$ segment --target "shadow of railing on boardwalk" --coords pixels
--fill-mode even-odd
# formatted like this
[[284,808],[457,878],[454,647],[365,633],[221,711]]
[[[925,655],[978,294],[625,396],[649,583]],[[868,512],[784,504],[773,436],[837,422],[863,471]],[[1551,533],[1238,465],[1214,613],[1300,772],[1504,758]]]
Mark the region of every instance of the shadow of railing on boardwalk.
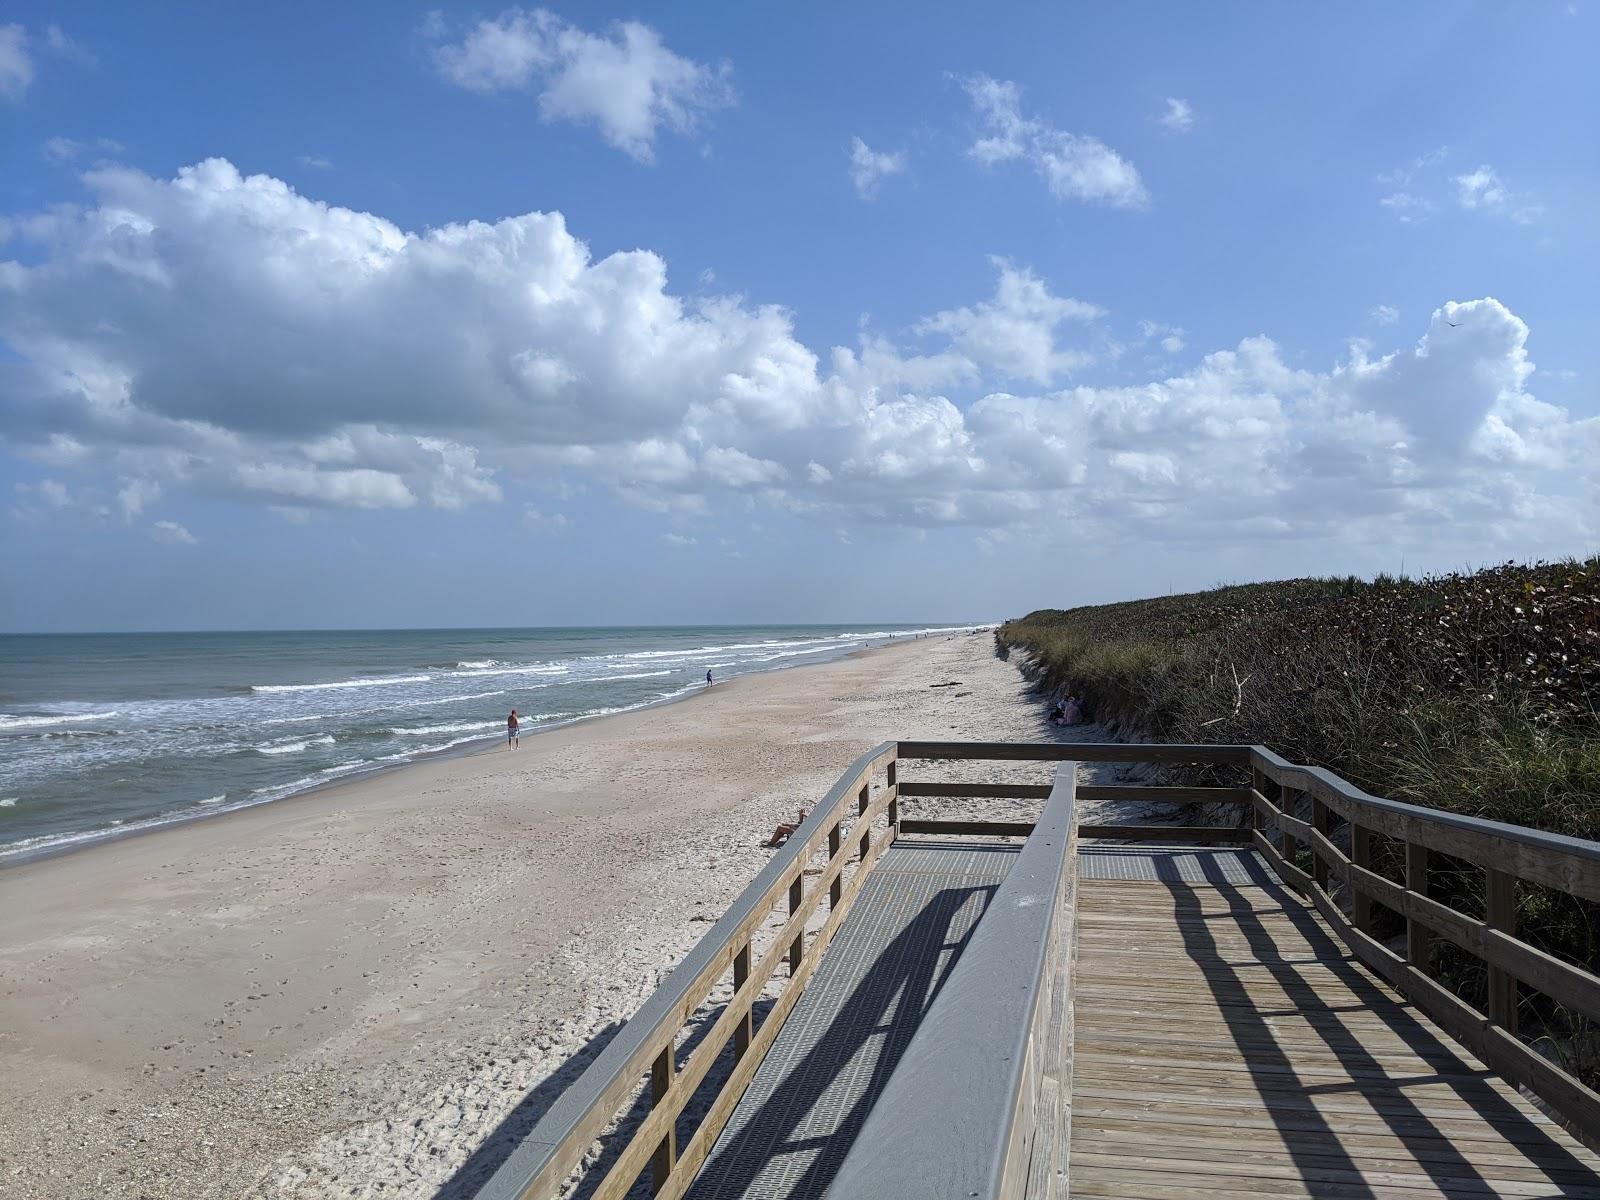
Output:
[[[783,1194],[796,1199],[821,1196],[835,1176],[866,1118],[978,923],[972,919],[957,940],[946,940],[962,911],[975,901],[985,908],[999,885],[941,889],[880,953],[839,1010],[840,1016],[811,1050],[789,1069],[767,1099],[744,1120],[706,1164],[689,1195],[695,1198],[743,1196],[764,1169],[775,1164],[783,1153],[815,1152],[798,1176],[784,1175]],[[883,1043],[872,1060],[869,1080],[827,1137],[789,1140],[838,1077],[849,1067],[871,1038],[882,1036]]]
[[[1168,862],[1166,878],[1186,950],[1200,968],[1239,1053],[1249,1062],[1247,1077],[1262,1111],[1279,1131],[1280,1139],[1308,1185],[1354,1198],[1377,1195],[1363,1177],[1372,1164],[1356,1160],[1343,1144],[1340,1116],[1321,1110],[1314,1098],[1340,1092],[1358,1097],[1368,1106],[1367,1120],[1379,1120],[1409,1153],[1418,1175],[1425,1175],[1446,1195],[1467,1187],[1477,1194],[1493,1194],[1493,1187],[1424,1106],[1407,1093],[1406,1085],[1446,1085],[1468,1102],[1480,1117],[1502,1130],[1516,1128],[1514,1142],[1526,1157],[1523,1169],[1541,1170],[1559,1195],[1563,1186],[1594,1181],[1592,1171],[1492,1086],[1494,1072],[1472,1066],[1348,958],[1346,947],[1316,921],[1298,898],[1274,885],[1285,913],[1314,950],[1314,970],[1327,971],[1359,1000],[1359,1012],[1382,1006],[1389,1029],[1436,1073],[1421,1077],[1395,1078],[1338,1016],[1345,1008],[1327,1005],[1315,992],[1315,984],[1301,975],[1299,961],[1285,958],[1260,910],[1212,864],[1206,863],[1206,889],[1227,902],[1227,911],[1206,913],[1194,885],[1179,879]],[[1288,1015],[1285,1010],[1260,1011],[1211,931],[1214,921],[1241,931],[1254,957],[1286,995],[1292,1014],[1305,1016],[1309,1032],[1335,1055],[1349,1080],[1341,1082],[1302,1081],[1268,1017]]]

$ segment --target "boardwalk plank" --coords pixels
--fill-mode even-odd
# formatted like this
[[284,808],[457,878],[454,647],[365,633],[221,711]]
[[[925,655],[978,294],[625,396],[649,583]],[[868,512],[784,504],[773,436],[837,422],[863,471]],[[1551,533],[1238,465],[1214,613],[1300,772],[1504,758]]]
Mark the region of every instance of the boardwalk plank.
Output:
[[1277,1196],[1412,1200],[1423,1196],[1600,1197],[1600,1160],[1357,962],[1317,916],[1289,891],[1272,883],[1099,879],[1090,872],[1080,881],[1070,1190],[1071,1196],[1163,1200],[1202,1195],[1235,1200]]

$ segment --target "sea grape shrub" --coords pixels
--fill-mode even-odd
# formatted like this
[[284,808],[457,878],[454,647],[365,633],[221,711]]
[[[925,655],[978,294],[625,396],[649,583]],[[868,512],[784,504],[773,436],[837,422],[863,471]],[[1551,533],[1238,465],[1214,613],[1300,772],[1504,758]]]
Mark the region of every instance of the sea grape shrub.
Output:
[[[1103,715],[1161,734],[1180,732],[1200,740],[1269,740],[1282,745],[1284,727],[1306,728],[1305,746],[1315,747],[1320,723],[1333,735],[1349,724],[1347,707],[1355,702],[1365,717],[1448,701],[1487,707],[1513,706],[1541,724],[1592,726],[1600,712],[1600,562],[1599,558],[1584,563],[1505,565],[1477,572],[1407,580],[1306,579],[1220,588],[1207,592],[1067,610],[1043,610],[1004,625],[996,637],[1033,655],[1047,685],[1086,694]],[[1284,723],[1259,729],[1257,738],[1240,738],[1266,718]]]
[[[1084,696],[1092,718],[1138,730],[1157,741],[1267,743],[1294,760],[1323,765],[1374,794],[1591,839],[1600,839],[1600,557],[1581,562],[1514,564],[1418,579],[1304,579],[1222,587],[1206,592],[1063,610],[1042,610],[1002,626],[997,637],[1030,657],[1046,689]],[[1542,897],[1525,887],[1518,907],[1523,936],[1553,954],[1595,968],[1600,906],[1568,896]],[[1600,1083],[1599,1036],[1587,1023],[1530,994],[1529,1026],[1543,1028],[1583,1078]],[[1434,897],[1465,911],[1481,910],[1482,871],[1471,870],[1434,879]],[[1481,968],[1471,956],[1443,954],[1434,962],[1445,981],[1467,999],[1481,999]]]

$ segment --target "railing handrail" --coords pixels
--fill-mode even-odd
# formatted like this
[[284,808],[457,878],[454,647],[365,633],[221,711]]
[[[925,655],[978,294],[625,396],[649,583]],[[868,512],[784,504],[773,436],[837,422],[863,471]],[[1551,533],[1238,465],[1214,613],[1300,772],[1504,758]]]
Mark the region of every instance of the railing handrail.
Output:
[[1031,1159],[1033,1110],[1043,1070],[1040,1060],[1041,1017],[1049,1019],[1050,989],[1063,949],[1062,920],[1070,921],[1076,865],[1075,760],[1058,767],[1055,784],[1035,827],[998,889],[870,1113],[827,1193],[835,1200],[875,1200],[882,1197],[935,1195],[990,1200],[1019,1195]]
[[898,744],[898,758],[905,760],[936,760],[940,759],[1014,761],[1143,762],[1179,764],[1248,765],[1252,746],[1226,744],[1182,744],[1119,742],[1055,742],[902,740]]
[[[558,1185],[579,1161],[590,1140],[574,1137],[611,1096],[623,1102],[649,1067],[662,1034],[676,1034],[688,1016],[688,999],[724,956],[730,954],[746,924],[771,907],[788,877],[820,848],[830,827],[855,793],[884,760],[893,761],[897,743],[887,740],[859,757],[719,919],[570,1087],[563,1091],[477,1194],[475,1200],[520,1200],[542,1176]],[[615,1105],[607,1111],[601,1127],[615,1116]]]
[[[980,742],[904,740],[897,743],[899,760],[941,760],[1131,762],[1179,765],[1243,765],[1260,771],[1282,784],[1330,800],[1359,806],[1401,821],[1415,821],[1479,838],[1522,846],[1575,860],[1575,869],[1562,874],[1535,871],[1523,877],[1590,899],[1600,900],[1600,843],[1527,827],[1374,796],[1325,768],[1292,763],[1266,745],[1062,742]],[[1440,847],[1485,867],[1502,867],[1469,844],[1460,849]],[[930,795],[926,784],[912,783],[906,795]],[[992,786],[977,794],[999,795],[1001,788]],[[1218,801],[1238,798],[1218,795]]]
[[[1254,757],[1252,845],[1283,880],[1307,899],[1360,961],[1386,980],[1498,1073],[1538,1095],[1581,1141],[1600,1150],[1600,1095],[1562,1063],[1545,1057],[1518,1035],[1521,986],[1592,1019],[1600,1019],[1600,975],[1542,950],[1518,936],[1517,879],[1525,879],[1577,896],[1600,899],[1600,843],[1373,797],[1322,768],[1298,766],[1259,746]],[[1429,894],[1429,857],[1435,850],[1483,869],[1483,916],[1472,916]],[[1442,938],[1484,963],[1485,1003],[1480,1009],[1433,974],[1433,939]],[[1374,905],[1381,905],[1403,918],[1405,938],[1403,955],[1375,936]],[[1374,852],[1374,833],[1394,839],[1404,851],[1403,883],[1384,874]],[[1309,804],[1308,820],[1294,814],[1297,794]],[[1296,846],[1308,849],[1310,871],[1301,866]],[[1344,837],[1336,838],[1336,820],[1348,822]],[[1277,844],[1265,830],[1275,825]]]
[[[1280,784],[1328,801],[1343,801],[1372,812],[1461,832],[1493,841],[1525,846],[1575,861],[1588,867],[1563,878],[1543,878],[1539,872],[1527,878],[1592,900],[1600,900],[1600,843],[1513,824],[1378,797],[1364,791],[1325,768],[1291,763],[1266,746],[1250,746],[1252,765]],[[1479,866],[1516,871],[1498,858],[1490,862],[1468,843],[1446,850]]]
[[[804,958],[798,933],[789,955],[797,993],[850,905],[854,887],[899,830],[898,796],[964,795],[1038,797],[1039,784],[956,785],[896,780],[900,760],[1038,761],[1060,763],[1039,820],[843,1163],[830,1195],[912,1195],[936,1162],[949,1165],[940,1177],[972,1182],[954,1195],[1011,1196],[1018,1166],[1027,1172],[1027,1147],[1016,1142],[1037,1010],[1062,895],[1063,876],[1076,862],[1064,849],[1078,837],[1075,774],[1079,761],[1246,766],[1254,772],[1254,788],[1088,787],[1094,799],[1152,800],[1175,805],[1233,801],[1278,824],[1285,842],[1280,852],[1258,828],[1241,830],[1286,880],[1309,896],[1348,945],[1493,1064],[1543,1094],[1556,1093],[1589,1114],[1579,1120],[1594,1136],[1597,1098],[1573,1079],[1493,1040],[1506,1037],[1494,1017],[1469,1012],[1420,969],[1378,943],[1338,910],[1321,873],[1330,866],[1358,891],[1358,903],[1400,903],[1411,930],[1420,922],[1452,938],[1463,929],[1494,944],[1468,951],[1488,956],[1492,983],[1528,965],[1530,952],[1501,944],[1514,938],[1514,891],[1500,890],[1512,903],[1512,925],[1492,914],[1488,924],[1445,911],[1408,877],[1406,886],[1388,885],[1361,867],[1367,844],[1347,857],[1326,838],[1328,813],[1345,818],[1365,838],[1368,830],[1477,863],[1495,876],[1522,878],[1589,899],[1600,899],[1600,843],[1373,796],[1326,769],[1293,764],[1266,746],[1225,744],[886,741],[859,757],[724,913],[572,1085],[565,1089],[478,1192],[476,1200],[519,1200],[552,1195],[654,1067],[664,1071],[671,1087],[673,1040],[730,968],[736,993],[722,1019],[743,1021],[743,1044],[759,1052],[782,1023],[784,1004],[768,1037],[750,1040],[751,987],[738,991],[741,976],[760,990],[750,966],[751,934],[789,886],[792,933],[812,908],[795,908],[805,866],[825,844],[830,854],[818,887],[832,889],[833,916]],[[860,841],[860,871],[841,895],[843,824],[888,815],[886,842]],[[1529,970],[1548,988],[1589,999],[1600,984],[1578,968],[1534,962]],[[1271,804],[1265,780],[1318,805],[1310,824]],[[1163,835],[1161,826],[1084,826],[1081,835],[1146,840]],[[684,1093],[671,1089],[644,1127],[669,1133]],[[1308,843],[1320,864],[1308,875],[1288,855],[1289,837]],[[671,1173],[676,1196],[703,1158],[703,1146]],[[887,789],[869,806],[871,779],[887,764]],[[956,822],[908,822],[933,832],[961,832]],[[1041,872],[1053,879],[1052,904],[1039,904]],[[982,832],[1026,834],[1028,825],[1016,823]],[[986,1090],[973,1086],[986,1062],[993,1080]],[[986,1020],[970,1022],[974,997],[980,997]],[[682,1082],[704,1077],[691,1058]],[[1235,832],[1220,827],[1190,830],[1209,837]],[[622,1158],[636,1163],[641,1149],[630,1142]],[[1028,981],[1010,991],[997,990],[1004,979]],[[942,1093],[940,1105],[926,1105],[930,1088]],[[902,1170],[904,1187],[886,1181]],[[669,1171],[675,1151],[663,1146]]]

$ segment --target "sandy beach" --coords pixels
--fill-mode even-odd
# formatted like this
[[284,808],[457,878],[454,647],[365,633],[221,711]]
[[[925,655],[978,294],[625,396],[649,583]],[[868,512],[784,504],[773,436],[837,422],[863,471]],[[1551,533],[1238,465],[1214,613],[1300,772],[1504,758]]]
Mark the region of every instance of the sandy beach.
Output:
[[[633,1010],[768,858],[760,845],[774,823],[813,803],[861,750],[890,737],[1057,738],[1015,666],[996,659],[988,635],[908,641],[833,663],[742,678],[679,703],[526,737],[515,753],[498,747],[0,872],[0,1191],[9,1197],[433,1197],[518,1103],[533,1114]],[[1008,769],[1044,779],[1037,764]]]

